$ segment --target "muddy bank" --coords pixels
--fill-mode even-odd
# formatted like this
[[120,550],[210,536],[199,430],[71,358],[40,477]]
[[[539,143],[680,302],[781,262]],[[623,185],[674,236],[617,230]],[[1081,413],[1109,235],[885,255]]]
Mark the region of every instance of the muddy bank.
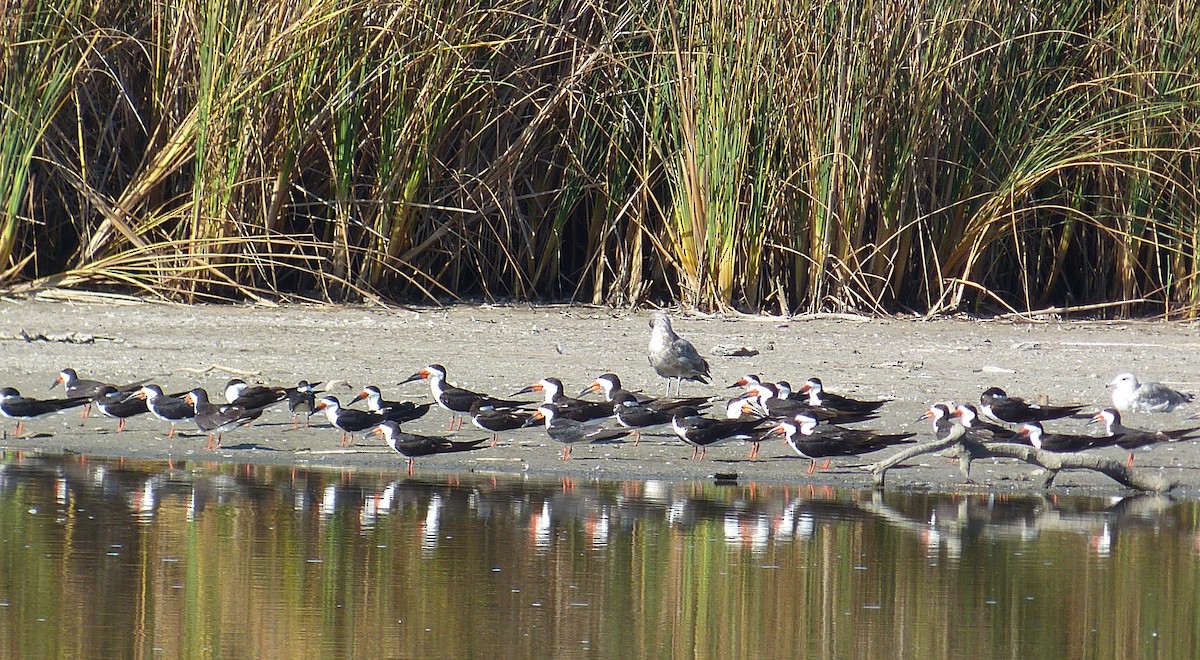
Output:
[[[26,395],[43,396],[60,369],[71,366],[84,376],[124,382],[152,378],[172,392],[202,385],[216,394],[231,376],[290,386],[301,378],[379,386],[390,399],[431,400],[426,383],[396,384],[432,361],[446,365],[452,383],[506,396],[545,376],[557,376],[572,395],[604,371],[619,373],[626,387],[661,395],[666,383],[647,364],[648,313],[585,307],[467,306],[383,310],[378,308],[126,305],[8,300],[0,305],[0,384],[17,387]],[[976,400],[983,389],[995,384],[1018,396],[1047,395],[1052,402],[1104,405],[1110,401],[1104,384],[1122,370],[1200,393],[1200,368],[1192,358],[1199,343],[1192,325],[1136,322],[1047,322],[1035,324],[964,320],[713,318],[675,315],[675,328],[711,359],[713,385],[686,384],[684,394],[729,395],[723,387],[747,372],[795,382],[820,375],[829,390],[862,398],[892,398],[879,419],[858,426],[930,436],[927,424],[913,422],[931,401]],[[668,435],[649,436],[640,444],[577,446],[570,462],[557,461],[559,447],[537,428],[503,434],[499,447],[419,460],[420,472],[469,470],[605,478],[705,479],[716,473],[736,473],[745,481],[866,487],[872,478],[857,466],[887,454],[834,461],[832,469],[807,476],[807,462],[780,443],[765,444],[759,460],[747,461],[748,446],[734,444],[713,448],[704,462],[687,461],[691,449]],[[9,419],[3,446],[9,450],[68,451],[96,455],[295,464],[336,468],[404,469],[404,462],[374,438],[346,451],[337,447],[338,433],[316,416],[313,428],[292,430],[287,410],[276,410],[255,425],[227,434],[223,449],[209,453],[191,425],[181,427],[191,436],[165,440],[167,426],[148,416],[132,417],[125,432],[114,434],[115,420],[67,413],[32,422],[25,437],[13,438]],[[1007,461],[978,461],[967,484],[953,461],[928,455],[919,462],[889,474],[889,487],[953,490],[1026,491],[1041,482],[1030,467]],[[1179,443],[1138,452],[1137,468],[1156,471],[1181,484],[1175,493],[1200,496],[1200,443]],[[1119,490],[1107,477],[1065,472],[1057,481],[1056,489]],[[1142,428],[1177,428],[1193,410],[1168,414],[1127,416],[1126,425]],[[449,414],[439,409],[404,428],[419,433],[444,433]],[[1085,432],[1082,420],[1047,425],[1052,430]],[[454,437],[469,440],[484,435],[469,424]],[[734,358],[717,354],[742,347],[758,354]],[[333,392],[346,402],[356,393],[343,384]],[[1124,451],[1111,448],[1106,455],[1122,459]]]

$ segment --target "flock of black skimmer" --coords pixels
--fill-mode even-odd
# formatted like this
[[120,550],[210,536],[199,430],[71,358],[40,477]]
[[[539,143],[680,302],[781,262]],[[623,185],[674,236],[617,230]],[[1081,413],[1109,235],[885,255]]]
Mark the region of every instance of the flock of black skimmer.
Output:
[[[434,404],[450,412],[449,431],[459,430],[468,417],[474,426],[489,432],[494,446],[500,433],[541,425],[550,439],[562,445],[561,460],[569,460],[575,444],[621,442],[631,434],[635,447],[648,427],[669,427],[680,440],[693,448],[691,460],[703,460],[710,447],[734,441],[751,443],[750,459],[757,458],[760,442],[780,437],[801,457],[810,459],[809,474],[823,458],[825,468],[832,457],[861,455],[913,440],[914,433],[884,433],[845,425],[876,419],[887,400],[860,400],[826,391],[820,378],[807,378],[797,390],[786,380],[770,382],[750,373],[728,386],[743,390],[735,397],[681,396],[682,380],[711,383],[709,365],[690,342],[676,335],[666,314],[653,313],[647,359],[656,373],[667,380],[666,396],[659,398],[625,390],[617,374],[604,373],[573,398],[558,378],[545,377],[504,399],[451,385],[445,366],[430,363],[397,385],[426,380],[434,403],[385,400],[379,388],[367,385],[347,405],[303,379],[291,387],[250,384],[240,379],[229,380],[223,392],[226,404],[213,403],[203,387],[167,395],[157,384],[145,382],[118,385],[80,378],[72,368],[63,369],[50,388],[62,385],[65,398],[41,399],[26,397],[13,388],[0,388],[0,414],[17,421],[15,435],[22,435],[26,422],[80,406],[85,418],[92,407],[118,421],[117,431],[123,430],[127,418],[146,413],[170,424],[169,439],[180,422],[192,422],[207,438],[206,450],[219,449],[225,433],[252,423],[270,409],[287,405],[294,429],[317,413],[324,413],[330,425],[341,433],[340,446],[350,446],[356,435],[376,434],[406,459],[411,474],[416,457],[481,449],[489,438],[467,441],[404,432],[401,425],[426,415]],[[1027,443],[1045,451],[1068,452],[1115,446],[1131,450],[1127,464],[1132,466],[1134,449],[1159,443],[1200,438],[1200,426],[1163,431],[1148,431],[1123,426],[1120,412],[1171,412],[1194,398],[1160,383],[1141,383],[1132,373],[1119,374],[1111,383],[1113,407],[1086,414],[1082,405],[1037,405],[993,387],[983,391],[978,404],[936,403],[921,417],[932,421],[935,436],[945,439],[956,424],[975,441]],[[1103,425],[1103,434],[1092,435],[1047,432],[1042,423],[1067,417],[1086,418]],[[511,398],[540,392],[541,403]],[[710,409],[724,405],[723,414],[713,415]],[[364,400],[365,410],[349,407]]]

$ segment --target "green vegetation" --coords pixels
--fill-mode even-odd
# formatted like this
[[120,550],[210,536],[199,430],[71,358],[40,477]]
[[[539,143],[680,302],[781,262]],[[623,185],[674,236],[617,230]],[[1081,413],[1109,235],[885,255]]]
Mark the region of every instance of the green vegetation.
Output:
[[111,286],[168,299],[346,299],[562,298],[624,305],[668,299],[708,309],[905,311],[1024,310],[1115,302],[1117,312],[1192,317],[1199,311],[1200,189],[1200,17],[1182,2],[1032,4],[983,2],[721,2],[612,3],[595,0],[519,3],[204,0],[186,3],[23,0],[0,18],[0,282],[12,287]]

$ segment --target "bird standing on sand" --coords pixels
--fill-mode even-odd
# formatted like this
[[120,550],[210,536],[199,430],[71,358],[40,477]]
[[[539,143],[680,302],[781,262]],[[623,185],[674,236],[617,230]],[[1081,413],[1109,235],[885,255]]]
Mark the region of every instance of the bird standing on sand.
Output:
[[884,400],[863,401],[824,391],[823,382],[819,378],[813,377],[808,379],[800,388],[799,393],[807,395],[807,403],[812,406],[817,406],[845,412],[858,413],[868,413],[876,411],[888,402]]
[[[68,398],[77,398],[81,397],[89,399],[82,409],[82,417],[87,419],[91,406],[91,399],[99,394],[102,388],[111,384],[98,381],[79,378],[76,371],[71,368],[64,368],[49,388],[53,389],[61,383],[66,393]],[[136,390],[147,381],[141,381],[137,383],[117,386],[111,385],[118,391],[125,393],[130,393]]]
[[1036,449],[1062,453],[1072,453],[1096,447],[1102,447],[1110,444],[1109,439],[1105,437],[1060,433],[1046,433],[1040,422],[1033,421],[1023,423],[1017,434],[1017,438],[1022,442],[1027,441]]
[[374,427],[371,432],[382,437],[389,447],[406,458],[407,472],[411,476],[414,471],[416,458],[436,454],[469,451],[480,448],[481,443],[485,442],[486,438],[470,441],[455,442],[443,437],[421,435],[403,432],[398,423],[392,420],[387,420]]
[[1010,397],[1003,389],[996,387],[990,387],[981,394],[980,401],[980,410],[986,415],[998,421],[1016,424],[1045,421],[1065,417],[1079,413],[1083,407],[1079,405],[1057,406],[1044,406],[1031,403],[1019,397]]
[[287,395],[286,389],[281,387],[258,385],[251,385],[241,379],[235,378],[228,381],[224,389],[224,395],[228,405],[238,406],[247,410],[264,409],[286,399]]
[[1113,388],[1112,399],[1116,409],[1125,412],[1170,412],[1179,406],[1193,401],[1194,395],[1177,391],[1159,382],[1140,383],[1133,373],[1123,373],[1116,376],[1108,385]]
[[490,396],[450,385],[447,381],[447,372],[445,367],[439,364],[430,364],[410,376],[399,384],[400,385],[417,380],[428,379],[433,397],[439,406],[451,412],[452,414],[449,430],[461,429],[463,413],[469,413],[473,403],[480,401],[487,405],[497,408],[514,408],[522,406],[526,402],[501,400]]
[[1127,427],[1122,424],[1120,412],[1111,408],[1106,408],[1094,414],[1090,423],[1101,423],[1105,425],[1105,434],[1117,446],[1131,451],[1126,463],[1126,467],[1132,467],[1134,460],[1134,449],[1150,446],[1159,443],[1198,439],[1190,434],[1200,432],[1200,427],[1195,427],[1167,430],[1151,431]]
[[0,416],[18,420],[14,434],[19,436],[23,433],[26,421],[39,418],[73,407],[89,404],[92,400],[87,397],[76,397],[64,399],[57,399],[39,400],[22,396],[17,389],[9,387],[0,388]]
[[367,410],[379,415],[388,420],[402,423],[418,419],[427,413],[432,404],[428,403],[418,405],[408,401],[391,401],[383,399],[379,388],[369,384],[363,388],[360,393],[347,405],[351,405],[360,400],[367,399]]
[[92,401],[104,415],[119,420],[115,431],[119,433],[124,430],[127,418],[149,412],[146,400],[139,397],[135,393],[119,392],[115,386],[105,385],[92,397]]
[[248,410],[240,406],[227,405],[223,406],[211,403],[207,391],[202,388],[195,388],[186,394],[184,400],[193,405],[194,409],[193,421],[201,431],[207,434],[206,450],[220,449],[224,432],[249,424],[262,415],[262,409]]
[[511,396],[516,396],[531,392],[543,392],[545,404],[553,404],[557,407],[556,412],[560,417],[564,417],[581,422],[586,422],[612,416],[614,406],[612,401],[598,402],[582,400],[565,395],[563,383],[558,378],[544,378],[520,390]]
[[[681,440],[693,447],[693,453],[689,460],[705,460],[707,447],[735,440],[757,441],[760,427],[766,421],[760,418],[740,419],[715,419],[701,416],[695,408],[684,406],[674,410],[672,418],[672,429]],[[757,456],[757,451],[752,451],[752,457]]]
[[298,417],[303,413],[306,417],[306,427],[311,425],[311,417],[315,410],[316,403],[315,386],[321,383],[312,384],[305,380],[299,380],[297,386],[286,390],[286,397],[289,411],[292,416],[293,429],[298,428]]
[[581,442],[596,443],[616,440],[629,434],[629,429],[604,427],[597,424],[577,421],[561,415],[560,407],[555,404],[543,404],[534,412],[534,418],[544,420],[547,435],[553,440],[564,445],[560,459],[566,461],[572,457],[572,445]]
[[667,396],[670,396],[671,379],[677,379],[676,395],[679,395],[683,379],[696,381],[707,384],[710,376],[709,365],[690,342],[680,337],[673,331],[669,317],[663,312],[654,312],[650,317],[651,337],[648,349],[649,362],[658,375],[668,379]]
[[353,446],[353,435],[357,433],[371,432],[372,428],[388,420],[383,416],[376,413],[342,407],[336,396],[327,395],[317,400],[315,411],[324,411],[331,425],[341,431],[340,447]]
[[166,437],[170,438],[174,437],[177,430],[177,422],[193,419],[195,412],[195,407],[190,403],[179,397],[165,395],[160,386],[153,384],[148,384],[143,386],[134,396],[145,400],[148,410],[157,418],[170,423],[171,428]]
[[508,408],[499,408],[482,400],[477,400],[472,403],[469,413],[474,426],[492,433],[492,447],[498,443],[498,432],[503,431],[513,430],[530,426],[535,422],[533,413],[522,409]]
[[790,420],[779,421],[766,435],[783,434],[788,444],[800,457],[810,459],[810,465],[806,473],[811,474],[816,470],[818,457],[826,459],[820,469],[828,469],[832,456],[854,456],[879,450],[892,445],[909,441],[913,433],[883,434],[868,430],[846,428],[830,424],[820,424],[817,419],[799,412]]

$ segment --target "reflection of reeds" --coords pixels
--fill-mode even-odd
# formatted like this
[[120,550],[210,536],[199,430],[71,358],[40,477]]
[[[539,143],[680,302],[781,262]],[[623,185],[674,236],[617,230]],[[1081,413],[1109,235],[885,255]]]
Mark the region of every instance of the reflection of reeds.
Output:
[[951,310],[977,305],[1025,310],[1055,304],[1151,299],[1160,313],[1193,315],[1198,309],[1196,209],[1199,89],[1193,65],[1200,24],[1191,12],[1075,3],[1050,12],[994,3],[724,3],[689,0],[633,5],[572,0],[541,4],[383,3],[362,1],[144,3],[19,3],[0,28],[0,281],[113,284],[173,299],[271,297],[281,293],[320,298],[572,297],[625,304],[666,296],[708,308]]

